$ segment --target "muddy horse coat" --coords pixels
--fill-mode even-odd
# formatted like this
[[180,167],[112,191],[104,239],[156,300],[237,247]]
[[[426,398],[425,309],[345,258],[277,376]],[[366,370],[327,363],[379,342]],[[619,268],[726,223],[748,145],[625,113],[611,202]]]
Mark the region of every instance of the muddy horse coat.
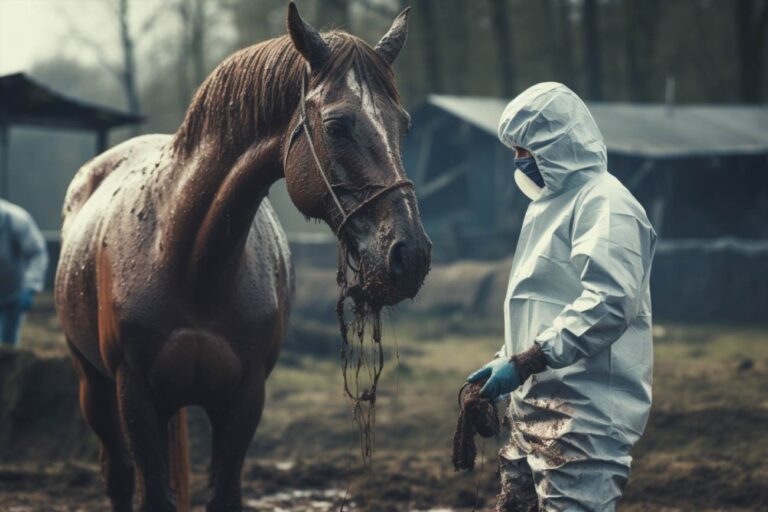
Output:
[[374,48],[344,32],[320,34],[301,19],[294,5],[290,3],[287,22],[289,35],[242,50],[224,61],[199,88],[176,135],[151,135],[132,139],[95,158],[78,171],[68,191],[64,206],[61,255],[56,281],[56,303],[80,380],[80,401],[86,419],[101,441],[103,474],[113,510],[131,510],[136,465],[143,511],[188,510],[184,405],[200,405],[207,411],[212,427],[211,494],[208,511],[240,510],[240,475],[245,453],[261,417],[266,379],[276,363],[293,299],[294,279],[286,238],[266,197],[271,184],[284,177],[293,203],[306,215],[325,221],[336,233],[358,268],[357,297],[386,306],[416,294],[429,268],[431,245],[422,228],[414,192],[403,171],[399,146],[410,122],[400,103],[390,66],[407,37],[407,10]]

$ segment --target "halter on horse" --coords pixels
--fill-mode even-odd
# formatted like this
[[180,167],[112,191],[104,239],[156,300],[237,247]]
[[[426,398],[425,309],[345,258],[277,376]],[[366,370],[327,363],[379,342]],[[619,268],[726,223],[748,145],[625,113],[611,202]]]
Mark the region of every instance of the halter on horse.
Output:
[[315,166],[321,177],[329,194],[342,217],[341,221],[335,231],[337,237],[340,235],[348,220],[382,196],[401,187],[414,187],[412,181],[400,178],[388,185],[373,185],[380,189],[356,205],[348,213],[344,208],[334,190],[334,186],[330,182],[315,148],[309,125],[309,120],[306,114],[306,95],[305,86],[306,76],[302,76],[300,102],[300,117],[290,136],[284,159],[284,167],[294,142],[301,134],[305,134]]

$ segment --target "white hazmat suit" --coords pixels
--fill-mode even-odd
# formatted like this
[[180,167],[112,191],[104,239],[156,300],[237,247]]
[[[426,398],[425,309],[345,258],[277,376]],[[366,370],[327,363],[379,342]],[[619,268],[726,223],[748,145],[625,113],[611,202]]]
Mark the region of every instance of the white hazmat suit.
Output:
[[45,240],[31,216],[20,207],[0,198],[0,305],[13,301],[25,287],[40,292],[43,288],[48,261]]
[[20,329],[25,311],[31,303],[32,296],[43,288],[48,258],[44,239],[32,218],[25,210],[5,200],[0,199],[0,345],[7,344],[14,346],[19,342]]
[[509,357],[539,345],[546,359],[547,369],[530,377],[510,396],[511,442],[501,453],[502,481],[513,486],[532,476],[542,511],[613,511],[630,473],[630,450],[643,433],[650,410],[653,360],[649,279],[657,237],[641,205],[606,168],[607,156],[602,134],[584,103],[568,87],[552,82],[538,84],[523,92],[504,109],[497,135],[506,146],[526,148],[534,157],[546,185],[527,209],[512,267],[505,303],[505,343],[499,356]]

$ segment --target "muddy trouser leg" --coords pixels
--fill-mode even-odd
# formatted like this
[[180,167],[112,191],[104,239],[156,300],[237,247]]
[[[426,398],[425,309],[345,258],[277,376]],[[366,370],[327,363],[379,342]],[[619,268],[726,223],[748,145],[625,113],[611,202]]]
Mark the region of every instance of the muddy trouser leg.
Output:
[[540,501],[541,512],[614,512],[629,477],[631,458],[627,455],[616,454],[618,456],[601,458],[596,457],[562,462],[557,466],[553,466],[541,458],[532,455],[529,460],[532,467],[537,491]]
[[503,449],[499,455],[501,483],[501,491],[497,498],[496,512],[536,512],[538,508],[538,499],[535,488],[533,475],[525,457],[510,459]]

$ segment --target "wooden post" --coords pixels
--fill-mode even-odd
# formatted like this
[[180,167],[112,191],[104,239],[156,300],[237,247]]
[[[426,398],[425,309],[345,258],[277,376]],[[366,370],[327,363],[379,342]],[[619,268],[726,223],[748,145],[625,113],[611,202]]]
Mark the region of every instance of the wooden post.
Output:
[[0,108],[0,197],[10,200],[9,180],[9,130],[8,117],[4,108]]
[[108,129],[104,128],[101,128],[96,131],[96,156],[102,153],[107,149],[108,141]]

